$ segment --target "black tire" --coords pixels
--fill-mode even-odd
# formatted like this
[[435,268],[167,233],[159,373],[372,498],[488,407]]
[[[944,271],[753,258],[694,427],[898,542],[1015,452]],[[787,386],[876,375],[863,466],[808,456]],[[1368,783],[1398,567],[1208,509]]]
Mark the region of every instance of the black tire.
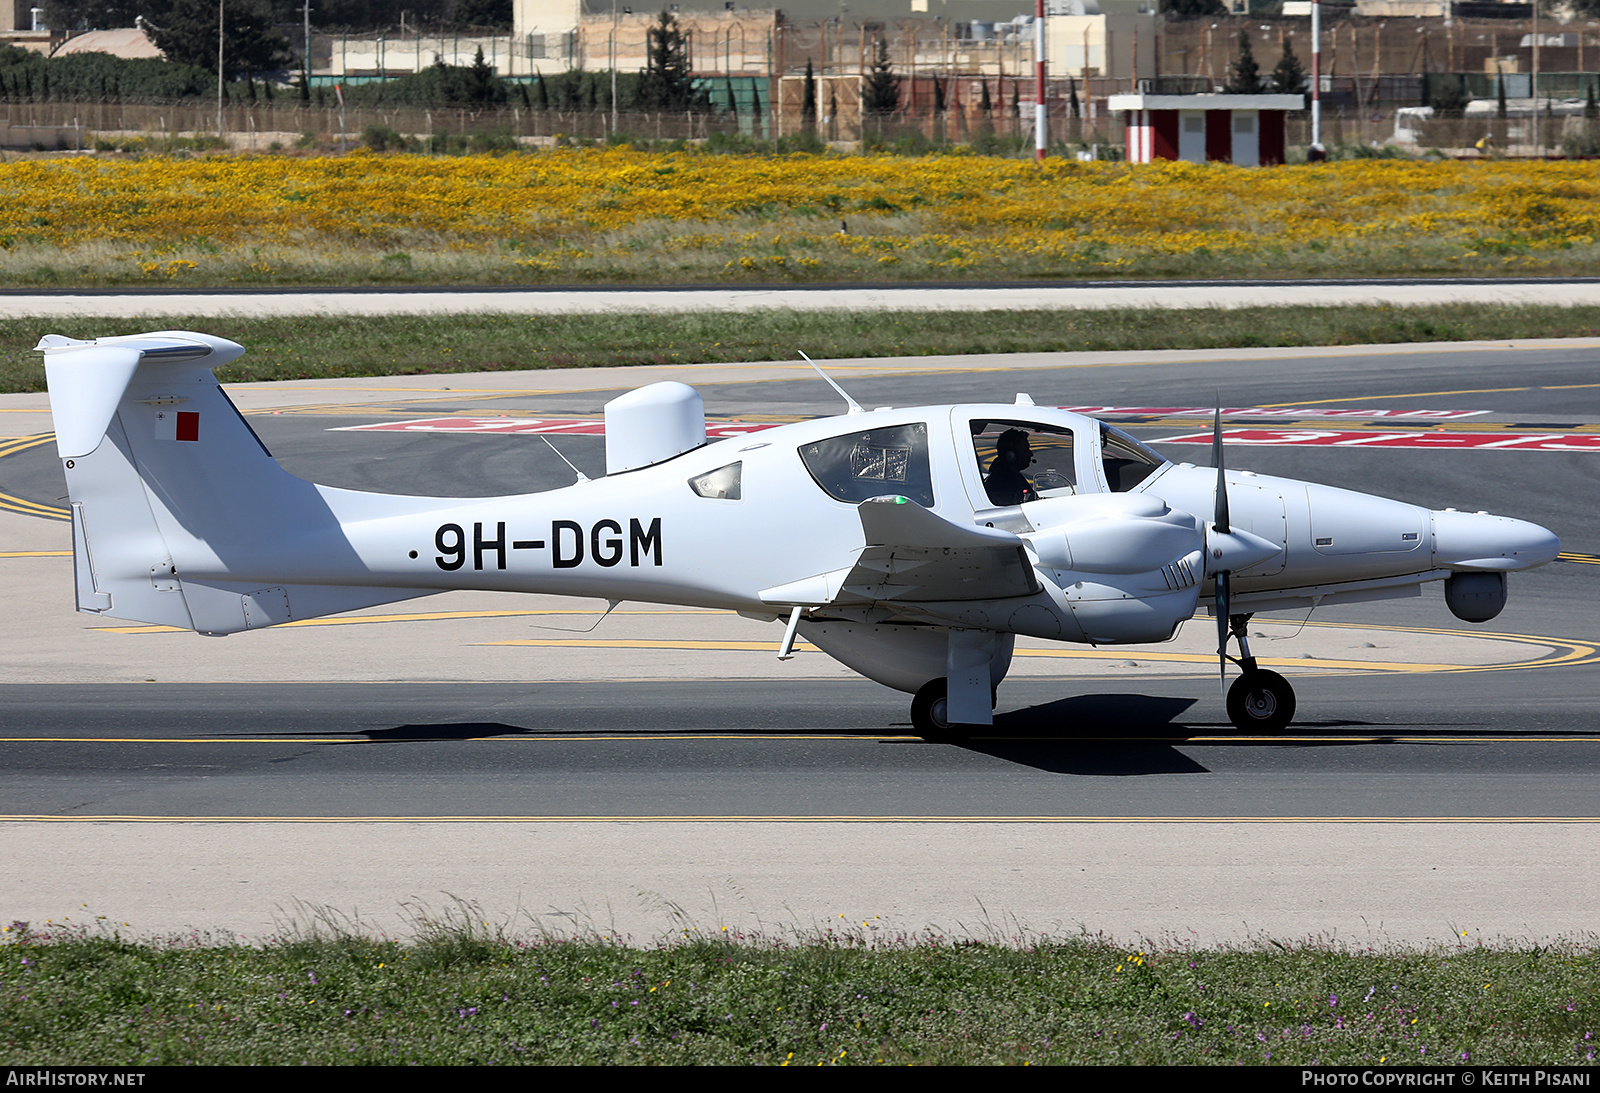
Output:
[[1286,728],[1294,717],[1297,702],[1292,688],[1285,678],[1271,670],[1258,669],[1241,675],[1229,689],[1226,703],[1229,719],[1239,730],[1266,733],[1277,733]]
[[945,738],[951,735],[951,727],[948,716],[947,684],[943,677],[930,681],[917,691],[911,706],[911,716],[913,727],[919,735],[929,739]]

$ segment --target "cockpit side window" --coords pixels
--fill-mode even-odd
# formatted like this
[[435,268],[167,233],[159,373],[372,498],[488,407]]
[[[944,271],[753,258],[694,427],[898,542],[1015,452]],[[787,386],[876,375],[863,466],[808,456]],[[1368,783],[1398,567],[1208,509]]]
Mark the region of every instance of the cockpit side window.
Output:
[[702,474],[687,480],[691,490],[700,497],[738,501],[742,499],[742,460]]
[[1112,492],[1128,492],[1169,461],[1128,434],[1101,423],[1101,446],[1103,467],[1108,486]]
[[973,446],[989,501],[996,506],[1012,506],[1046,497],[1070,495],[1076,492],[1073,433],[1068,428],[1018,421],[994,421],[975,419],[970,422]]
[[934,504],[927,424],[919,423],[885,427],[804,444],[799,451],[802,461],[818,485],[831,496],[844,502],[857,503],[884,495],[899,495],[930,509]]

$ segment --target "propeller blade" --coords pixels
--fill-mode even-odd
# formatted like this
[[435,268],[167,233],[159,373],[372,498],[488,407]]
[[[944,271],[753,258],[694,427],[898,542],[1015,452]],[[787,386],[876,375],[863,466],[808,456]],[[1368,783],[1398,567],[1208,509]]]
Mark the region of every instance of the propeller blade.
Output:
[[1228,502],[1226,482],[1219,400],[1215,411],[1213,437],[1213,461],[1217,471],[1217,481],[1214,504],[1214,523],[1218,531],[1225,534],[1230,531]]
[[1215,574],[1215,608],[1217,623],[1219,647],[1219,671],[1224,697],[1226,697],[1226,674],[1227,660],[1226,649],[1230,625],[1230,599],[1229,574],[1226,570]]

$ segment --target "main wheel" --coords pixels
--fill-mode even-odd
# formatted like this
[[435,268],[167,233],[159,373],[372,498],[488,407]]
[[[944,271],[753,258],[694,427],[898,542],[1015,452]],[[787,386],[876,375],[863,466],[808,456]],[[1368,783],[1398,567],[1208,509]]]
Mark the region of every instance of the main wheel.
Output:
[[1280,675],[1264,668],[1242,674],[1229,689],[1226,704],[1230,721],[1240,730],[1267,733],[1278,733],[1289,725],[1295,713],[1296,701],[1292,686]]
[[947,683],[943,677],[927,682],[914,696],[911,707],[912,724],[918,734],[926,738],[936,738],[948,736],[951,728],[948,713]]

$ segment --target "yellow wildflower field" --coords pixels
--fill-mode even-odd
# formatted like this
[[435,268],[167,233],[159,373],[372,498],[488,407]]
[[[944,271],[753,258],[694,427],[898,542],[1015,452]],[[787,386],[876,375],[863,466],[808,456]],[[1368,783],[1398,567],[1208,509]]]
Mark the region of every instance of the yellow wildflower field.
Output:
[[325,158],[250,156],[29,159],[0,164],[0,284],[105,284],[155,280],[207,284],[446,282],[738,282],[948,279],[1555,273],[1595,272],[1600,224],[1600,163],[1364,161],[1258,169],[1218,165],[1034,162],[967,155],[748,157],[568,148],[523,155],[437,158],[362,154]]

